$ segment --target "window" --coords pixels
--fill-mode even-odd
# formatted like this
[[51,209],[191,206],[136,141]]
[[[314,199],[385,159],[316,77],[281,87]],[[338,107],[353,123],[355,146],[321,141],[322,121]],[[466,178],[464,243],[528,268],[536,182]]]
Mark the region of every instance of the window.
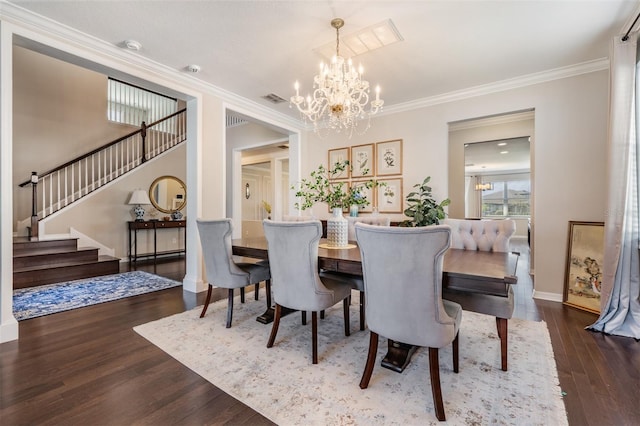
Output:
[[177,111],[177,100],[154,92],[150,91],[110,78],[109,77],[107,92],[108,105],[107,110],[108,120],[119,123],[127,124],[135,126],[140,126],[143,121],[149,124],[165,117]]
[[483,178],[483,182],[489,182],[493,185],[493,189],[482,191],[482,217],[493,217],[530,216],[530,185],[529,174],[527,174],[526,179],[513,177],[506,179],[496,176]]

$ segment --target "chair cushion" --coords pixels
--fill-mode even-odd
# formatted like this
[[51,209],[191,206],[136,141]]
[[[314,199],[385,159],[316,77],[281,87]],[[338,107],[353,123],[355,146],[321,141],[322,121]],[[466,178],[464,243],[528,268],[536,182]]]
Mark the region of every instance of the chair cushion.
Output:
[[253,263],[246,263],[236,263],[236,266],[243,270],[249,275],[248,279],[248,283],[255,284],[270,279],[270,272],[269,267],[267,262],[266,266],[263,262]]

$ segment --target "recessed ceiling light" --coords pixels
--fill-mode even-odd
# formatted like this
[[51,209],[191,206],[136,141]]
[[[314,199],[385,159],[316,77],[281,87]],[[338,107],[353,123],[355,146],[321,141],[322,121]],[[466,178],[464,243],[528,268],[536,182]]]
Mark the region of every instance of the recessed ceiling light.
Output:
[[192,73],[197,73],[201,71],[201,67],[199,65],[193,64],[191,64],[187,66],[187,70]]
[[497,144],[499,146],[506,146],[507,144],[506,142],[502,142]]
[[508,151],[504,150],[506,151],[500,151],[500,154],[507,154],[510,152]]
[[138,41],[129,39],[130,40],[125,40],[123,43],[124,47],[130,50],[138,51],[142,48],[142,44]]

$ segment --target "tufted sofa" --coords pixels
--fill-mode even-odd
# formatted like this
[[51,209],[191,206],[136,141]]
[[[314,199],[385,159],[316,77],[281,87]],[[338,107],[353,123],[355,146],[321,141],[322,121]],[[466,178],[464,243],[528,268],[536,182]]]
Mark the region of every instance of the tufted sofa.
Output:
[[501,220],[477,220],[455,219],[444,219],[441,223],[451,226],[452,232],[452,237],[451,248],[470,250],[509,252],[509,242],[516,229],[515,222],[509,219]]
[[[446,219],[440,222],[450,226],[452,230],[452,237],[451,248],[469,250],[508,252],[510,239],[515,232],[515,222],[509,219],[501,220],[480,220]],[[496,317],[496,325],[501,344],[501,364],[502,370],[507,371],[507,335],[508,319],[512,317],[514,309],[514,297],[513,290],[509,284],[506,296],[487,294],[480,294],[469,292],[462,292],[447,288],[443,288],[443,298],[460,304],[464,310],[490,315]]]

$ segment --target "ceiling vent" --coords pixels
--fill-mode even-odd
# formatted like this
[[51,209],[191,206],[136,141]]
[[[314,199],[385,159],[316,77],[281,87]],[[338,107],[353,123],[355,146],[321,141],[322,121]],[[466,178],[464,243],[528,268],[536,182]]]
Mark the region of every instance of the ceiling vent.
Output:
[[273,93],[271,93],[264,96],[262,96],[262,98],[267,100],[274,104],[278,104],[281,103],[286,102],[286,100],[279,96]]
[[234,127],[246,124],[248,123],[248,121],[242,118],[234,116],[227,115],[226,118],[226,126],[227,128]]

